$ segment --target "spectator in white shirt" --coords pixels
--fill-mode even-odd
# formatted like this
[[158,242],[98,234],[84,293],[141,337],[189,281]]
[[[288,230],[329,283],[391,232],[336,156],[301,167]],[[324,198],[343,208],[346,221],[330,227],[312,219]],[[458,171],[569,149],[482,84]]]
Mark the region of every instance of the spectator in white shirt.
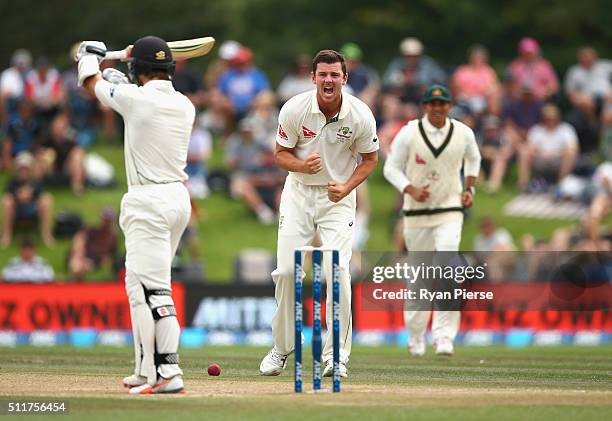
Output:
[[21,242],[20,247],[20,255],[12,258],[3,270],[2,275],[5,282],[30,282],[41,283],[52,282],[54,278],[54,272],[52,267],[42,258],[36,255],[36,250],[33,241],[28,237],[24,237]]
[[513,272],[517,261],[516,248],[510,233],[506,228],[497,227],[494,219],[490,217],[483,217],[480,222],[480,231],[474,240],[474,248],[479,264],[486,264],[488,279],[493,282],[497,281],[508,280],[508,276]]
[[578,63],[572,66],[568,71],[565,80],[565,90],[572,105],[592,117],[599,110],[601,110],[602,101],[611,93],[612,87],[610,77],[612,77],[612,61],[599,59],[596,51],[593,47],[586,46],[578,50]]
[[484,217],[480,222],[480,231],[474,240],[474,250],[479,252],[506,251],[515,250],[515,246],[511,234],[505,228],[497,227],[493,218],[489,217]]
[[567,117],[569,122],[575,127],[580,136],[580,144],[582,152],[590,152],[597,149],[599,138],[600,119],[606,116],[606,101],[612,100],[612,61],[598,58],[597,50],[590,46],[584,46],[578,50],[578,63],[570,67],[566,75],[564,85],[566,94],[573,108],[569,112]]
[[24,95],[25,87],[25,81],[31,71],[32,56],[28,50],[22,49],[18,49],[13,54],[11,61],[11,67],[3,71],[0,75],[0,110],[2,113],[2,122],[8,122],[9,119],[17,115],[17,105]]
[[305,54],[301,54],[296,57],[293,69],[283,77],[277,89],[277,94],[280,101],[283,104],[292,97],[296,95],[307,91],[312,90],[311,69],[311,57]]
[[536,179],[542,179],[550,183],[556,183],[572,172],[578,155],[578,139],[575,129],[569,124],[561,121],[559,109],[555,105],[547,104],[541,110],[541,122],[530,129],[527,134],[527,144],[519,150],[519,188],[526,189],[532,175]]

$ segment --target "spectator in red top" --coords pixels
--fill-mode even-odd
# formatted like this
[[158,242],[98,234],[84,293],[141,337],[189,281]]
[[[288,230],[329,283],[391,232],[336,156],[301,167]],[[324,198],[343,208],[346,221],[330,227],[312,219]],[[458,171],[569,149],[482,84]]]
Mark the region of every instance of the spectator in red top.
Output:
[[111,207],[105,207],[101,213],[99,226],[95,227],[91,226],[85,228],[81,230],[75,235],[69,259],[69,269],[72,276],[76,279],[80,280],[84,278],[86,274],[98,268],[102,267],[111,270],[116,256],[118,244],[116,217],[116,211]]
[[45,57],[40,57],[37,61],[36,70],[28,74],[25,83],[25,98],[33,102],[35,106],[35,115],[43,131],[48,127],[52,119],[58,111],[64,97],[60,74],[57,69],[53,68]]
[[499,114],[500,110],[500,98],[501,90],[499,81],[495,72],[488,62],[488,52],[484,46],[480,45],[473,45],[468,51],[468,64],[460,65],[453,75],[451,83],[454,94],[458,102],[465,103],[470,110],[471,114],[479,115],[488,110],[490,114]]
[[535,96],[538,100],[545,100],[557,94],[559,87],[558,79],[550,63],[540,55],[540,47],[538,43],[535,39],[529,37],[525,37],[518,43],[518,51],[519,55],[516,59],[512,61],[508,67],[508,72],[515,83],[515,86],[519,87],[529,85],[533,87]]

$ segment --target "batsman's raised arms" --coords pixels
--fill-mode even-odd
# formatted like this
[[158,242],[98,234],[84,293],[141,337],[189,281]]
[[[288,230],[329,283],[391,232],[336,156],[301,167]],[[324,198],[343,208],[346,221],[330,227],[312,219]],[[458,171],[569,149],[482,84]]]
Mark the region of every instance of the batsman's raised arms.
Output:
[[[210,52],[214,45],[215,41],[214,37],[204,37],[200,38],[186,40],[172,41],[167,43],[172,52],[174,60],[183,60],[203,56]],[[104,57],[104,59],[110,60],[114,60],[118,59],[124,61],[129,60],[132,44],[123,50],[117,51],[106,51],[92,47],[88,47],[87,51]]]

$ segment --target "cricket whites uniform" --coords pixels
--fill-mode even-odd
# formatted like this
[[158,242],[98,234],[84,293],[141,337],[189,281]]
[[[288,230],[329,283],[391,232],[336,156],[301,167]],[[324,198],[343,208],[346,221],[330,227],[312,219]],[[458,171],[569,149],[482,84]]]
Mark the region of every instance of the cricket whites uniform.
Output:
[[174,90],[171,82],[164,80],[151,80],[141,87],[131,84],[112,84],[104,80],[96,82],[95,91],[99,100],[122,115],[125,124],[124,147],[128,189],[121,202],[120,224],[125,236],[126,254],[126,289],[130,304],[136,356],[135,374],[147,377],[150,383],[157,373],[167,379],[183,373],[178,365],[178,348],[180,329],[171,295],[170,268],[181,236],[189,220],[191,208],[188,192],[184,184],[187,178],[185,171],[188,144],[195,115],[194,107],[187,97]]
[[[429,185],[430,196],[424,203],[417,202],[408,194],[404,193],[404,233],[406,245],[409,252],[429,251],[459,251],[463,219],[461,169],[463,168],[465,176],[478,176],[480,165],[480,155],[473,131],[463,123],[449,118],[440,130],[432,125],[426,117],[421,119],[412,121],[402,128],[393,141],[384,169],[384,175],[391,184],[402,193],[410,183],[418,188]],[[460,311],[434,311],[432,327],[434,341],[440,338],[454,339],[459,329]],[[405,322],[411,336],[421,337],[425,332],[431,311],[405,311]]]
[[[356,195],[354,190],[338,203],[330,202],[326,185],[330,181],[345,183],[353,173],[358,163],[359,154],[375,152],[379,147],[375,121],[371,111],[362,101],[346,93],[342,93],[342,104],[338,115],[328,122],[319,108],[315,90],[294,96],[280,110],[277,143],[287,148],[295,148],[296,158],[303,159],[315,152],[319,152],[322,163],[322,170],[316,174],[290,172],[286,180],[281,198],[277,250],[277,267],[271,275],[276,286],[275,294],[277,310],[272,322],[272,328],[276,349],[282,354],[288,354],[294,350],[294,250],[299,247],[310,245],[318,227],[323,246],[338,249],[340,254],[340,359],[345,365],[348,361],[352,345],[351,286],[349,263],[351,259],[355,217]],[[331,255],[324,253],[324,266],[328,287],[328,297],[331,297]],[[323,351],[323,361],[332,360],[333,345],[329,328]],[[332,300],[327,300],[327,327],[332,325]]]

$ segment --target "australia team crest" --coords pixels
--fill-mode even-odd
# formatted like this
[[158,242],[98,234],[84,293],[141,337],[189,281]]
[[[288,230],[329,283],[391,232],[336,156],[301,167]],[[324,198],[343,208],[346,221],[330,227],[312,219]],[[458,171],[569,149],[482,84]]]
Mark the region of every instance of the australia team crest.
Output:
[[350,127],[346,126],[341,126],[338,130],[336,134],[336,139],[341,142],[344,142],[350,140],[353,132],[351,131]]

